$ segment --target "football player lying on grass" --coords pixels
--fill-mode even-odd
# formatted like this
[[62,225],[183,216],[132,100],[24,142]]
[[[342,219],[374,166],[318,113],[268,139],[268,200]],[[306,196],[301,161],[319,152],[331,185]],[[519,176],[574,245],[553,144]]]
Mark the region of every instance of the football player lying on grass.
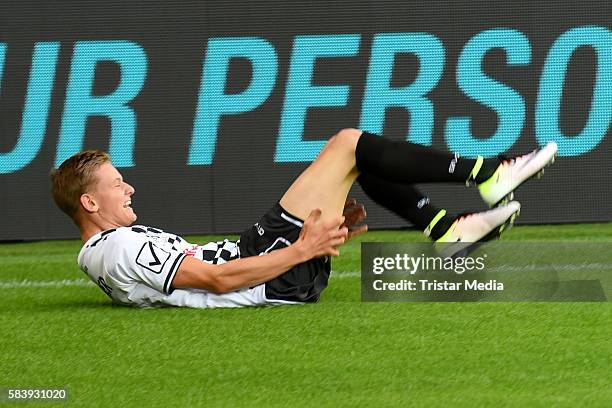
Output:
[[[133,187],[124,181],[106,153],[99,151],[87,151],[76,154],[51,173],[54,202],[77,224],[84,244],[78,256],[79,266],[107,295],[120,304],[146,307],[164,305],[199,307],[233,307],[316,302],[327,285],[331,269],[331,257],[339,255],[338,249],[350,236],[365,231],[366,226],[356,227],[366,215],[363,207],[347,199],[348,192],[356,180],[374,201],[415,224],[448,256],[467,253],[476,242],[495,238],[513,222],[521,205],[512,199],[514,189],[540,172],[553,161],[557,148],[554,142],[531,153],[511,159],[477,157],[470,159],[407,142],[393,141],[355,129],[344,129],[330,139],[315,161],[301,173],[282,197],[261,219],[243,232],[238,241],[226,240],[199,245],[189,243],[179,236],[156,228],[133,225],[137,218],[132,206]],[[430,182],[455,182],[476,186],[482,198],[492,209],[456,217],[436,207],[412,185]]]

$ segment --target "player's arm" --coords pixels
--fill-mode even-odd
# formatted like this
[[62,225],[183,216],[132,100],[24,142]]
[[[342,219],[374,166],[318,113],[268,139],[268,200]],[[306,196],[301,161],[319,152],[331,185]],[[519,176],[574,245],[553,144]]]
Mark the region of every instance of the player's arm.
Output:
[[320,220],[321,210],[314,210],[305,221],[298,240],[290,246],[261,256],[253,256],[235,260],[219,265],[208,264],[192,257],[186,257],[182,262],[172,282],[172,288],[188,288],[203,289],[217,293],[223,293],[260,284],[275,278],[293,267],[314,258],[328,255],[333,256],[339,256],[337,248],[345,242],[348,232],[347,227],[340,227],[344,221],[344,216],[324,222]]

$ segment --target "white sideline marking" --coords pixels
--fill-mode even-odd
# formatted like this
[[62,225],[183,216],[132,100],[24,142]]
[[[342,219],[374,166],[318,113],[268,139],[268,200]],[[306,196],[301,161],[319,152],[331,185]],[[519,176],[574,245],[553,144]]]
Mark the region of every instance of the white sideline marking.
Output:
[[[85,279],[68,279],[49,281],[40,281],[25,279],[24,280],[0,281],[0,290],[5,289],[34,288],[51,288],[74,287],[85,287],[94,286],[93,282]],[[359,272],[332,273],[332,277],[337,278],[352,278],[361,276]]]
[[345,278],[352,278],[359,277],[361,276],[361,272],[356,271],[344,272],[338,272],[332,271],[330,277],[332,278],[336,278],[340,279]]
[[[25,279],[23,280],[0,281],[0,289],[38,288],[50,288],[73,287],[85,287],[94,286],[93,282],[85,279],[68,279],[48,281],[41,281]],[[360,276],[360,272],[350,272],[336,273],[332,272],[332,278],[354,278]]]
[[[502,265],[486,269],[488,272],[505,271],[513,272],[520,271],[545,271],[549,270],[564,271],[585,270],[612,269],[612,264],[600,263],[583,263],[581,264],[565,264],[535,265],[533,264],[520,266],[506,265]],[[68,279],[48,281],[41,281],[25,279],[23,280],[0,281],[0,289],[37,288],[79,287],[87,287],[95,285],[90,280],[84,279]],[[331,278],[338,279],[357,278],[361,276],[361,272],[357,271],[339,272],[332,271]]]
[[61,287],[83,287],[92,286],[94,282],[84,279],[68,279],[49,281],[38,281],[26,279],[19,281],[15,280],[11,281],[0,282],[0,289],[34,288]]

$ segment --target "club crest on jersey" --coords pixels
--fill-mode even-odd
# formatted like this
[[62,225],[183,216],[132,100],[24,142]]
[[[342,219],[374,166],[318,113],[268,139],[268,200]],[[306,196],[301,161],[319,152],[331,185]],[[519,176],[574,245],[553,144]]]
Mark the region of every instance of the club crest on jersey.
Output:
[[169,252],[157,246],[153,242],[149,241],[144,244],[140,250],[136,259],[136,263],[141,266],[157,274],[161,273],[164,266],[170,256]]

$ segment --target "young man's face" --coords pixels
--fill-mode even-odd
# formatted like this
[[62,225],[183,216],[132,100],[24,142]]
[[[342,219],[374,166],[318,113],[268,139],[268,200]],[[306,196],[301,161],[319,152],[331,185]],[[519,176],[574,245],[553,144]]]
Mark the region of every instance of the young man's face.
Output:
[[131,197],[134,193],[134,188],[125,182],[117,169],[111,163],[104,163],[98,167],[95,173],[97,182],[89,193],[93,199],[97,207],[97,213],[103,219],[114,226],[129,226],[138,218],[131,207]]

